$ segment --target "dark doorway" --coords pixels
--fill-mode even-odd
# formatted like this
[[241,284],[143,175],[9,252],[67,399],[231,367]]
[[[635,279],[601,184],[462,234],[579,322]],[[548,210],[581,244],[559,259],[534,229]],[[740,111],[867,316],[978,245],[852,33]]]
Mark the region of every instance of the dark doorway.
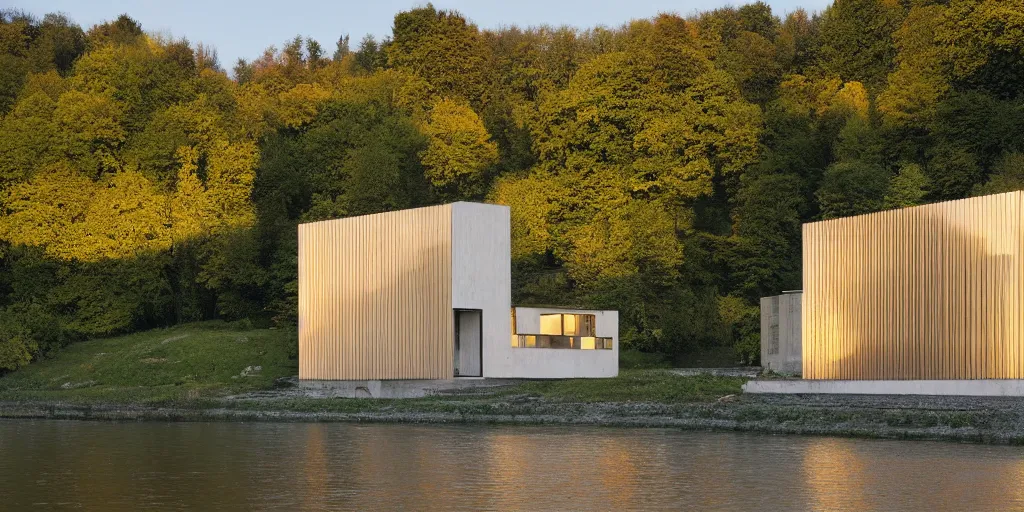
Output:
[[482,310],[466,309],[456,309],[454,313],[454,375],[458,377],[482,377]]

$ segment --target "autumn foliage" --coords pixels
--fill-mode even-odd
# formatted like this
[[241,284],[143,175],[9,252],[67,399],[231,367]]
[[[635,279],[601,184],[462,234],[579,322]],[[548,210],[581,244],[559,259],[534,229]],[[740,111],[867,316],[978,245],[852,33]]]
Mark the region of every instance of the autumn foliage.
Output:
[[757,362],[758,297],[800,287],[800,223],[1024,187],[1024,0],[838,0],[821,14],[796,11],[780,18],[761,2],[683,17],[667,13],[614,28],[511,27],[482,31],[459,13],[424,7],[396,14],[392,36],[380,42],[366,36],[354,49],[344,35],[329,56],[319,42],[299,36],[225,72],[210,47],[148,34],[128,15],[85,30],[61,15],[0,14],[0,370],[17,368],[76,340],[201,319],[246,317],[263,324],[296,322],[296,224],[459,200],[492,201],[512,207],[514,303],[614,308],[621,312],[623,347],[680,356],[711,349],[731,350],[736,361]]

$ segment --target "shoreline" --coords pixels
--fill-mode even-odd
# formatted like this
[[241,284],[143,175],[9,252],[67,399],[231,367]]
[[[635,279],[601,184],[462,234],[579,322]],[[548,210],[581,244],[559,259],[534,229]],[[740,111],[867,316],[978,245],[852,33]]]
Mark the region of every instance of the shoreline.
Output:
[[[575,425],[618,428],[664,428],[688,431],[744,432],[770,435],[803,435],[882,439],[935,441],[1012,445],[1024,445],[1024,426],[1018,420],[1008,423],[992,422],[993,413],[1007,405],[1016,410],[1017,404],[1000,401],[970,410],[940,410],[927,400],[910,407],[900,403],[903,397],[875,398],[871,407],[843,406],[830,413],[815,406],[774,398],[766,400],[741,396],[730,402],[675,404],[643,403],[573,403],[541,402],[524,409],[497,406],[491,411],[479,407],[445,410],[414,406],[393,410],[386,404],[379,410],[338,411],[309,409],[316,406],[315,401],[292,404],[276,404],[272,401],[237,403],[227,401],[207,406],[157,406],[101,403],[81,404],[58,402],[0,402],[0,419],[49,419],[94,421],[229,422],[317,422],[504,425]],[[821,396],[825,401],[843,398]]]

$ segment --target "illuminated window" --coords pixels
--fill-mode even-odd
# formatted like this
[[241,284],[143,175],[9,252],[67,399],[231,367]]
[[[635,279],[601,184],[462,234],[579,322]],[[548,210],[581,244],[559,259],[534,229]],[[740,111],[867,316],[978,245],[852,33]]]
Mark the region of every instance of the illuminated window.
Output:
[[589,314],[544,314],[540,316],[540,334],[551,335],[574,336],[595,336],[595,315]]
[[[585,314],[556,313],[539,315],[539,334],[523,334],[517,333],[512,335],[512,346],[518,348],[540,348],[563,349],[592,350],[611,350],[613,346],[612,337],[596,337],[596,319],[594,314]],[[514,328],[518,327],[513,316]]]
[[563,335],[562,320],[562,314],[549,314],[547,315],[540,315],[540,334],[547,335]]

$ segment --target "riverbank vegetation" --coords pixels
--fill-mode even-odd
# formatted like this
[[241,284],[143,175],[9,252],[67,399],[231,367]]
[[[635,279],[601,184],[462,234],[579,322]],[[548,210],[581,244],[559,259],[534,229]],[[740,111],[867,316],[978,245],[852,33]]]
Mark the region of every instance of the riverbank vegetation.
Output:
[[227,323],[217,320],[152,330],[118,337],[85,341],[68,347],[57,355],[0,378],[0,400],[81,402],[86,403],[147,404],[187,403],[201,399],[274,388],[276,379],[292,377],[297,374],[297,364],[292,353],[295,349],[295,331],[287,329],[255,329],[246,322]]
[[493,387],[469,389],[413,399],[349,399],[295,386],[296,363],[288,347],[294,347],[294,330],[255,328],[245,322],[228,323],[216,321],[190,324],[74,344],[56,355],[0,378],[0,418],[40,418],[142,420],[457,422],[537,424],[545,423],[720,430],[1011,443],[1024,443],[1024,405],[1019,400],[951,397],[778,396],[741,394],[745,378],[696,374],[670,369],[623,369],[617,378],[540,381],[529,381]]
[[[105,339],[91,340],[75,344],[57,355],[0,379],[0,401],[31,401],[136,405],[172,405],[190,407],[206,407],[227,397],[291,387],[298,370],[293,352],[296,342],[294,329],[255,329],[247,322],[208,321]],[[545,381],[528,382],[503,390],[503,394],[524,393],[551,400],[579,402],[682,402],[712,400],[725,395],[739,393],[743,379],[706,376],[682,377],[665,370],[624,370],[619,378]]]
[[[0,372],[16,370],[83,340],[203,320],[242,320],[287,331],[296,320],[296,224],[458,200],[491,201],[511,206],[514,303],[551,304],[620,310],[622,348],[665,355],[675,363],[709,351],[749,364],[758,358],[758,297],[800,287],[800,223],[1022,187],[1024,179],[1024,0],[837,0],[821,13],[774,13],[762,2],[682,16],[665,14],[612,27],[477,27],[462,14],[427,5],[395,14],[392,34],[385,39],[340,37],[335,44],[297,36],[251,60],[222,64],[211,47],[149,33],[128,15],[85,29],[64,16],[2,12],[0,25]],[[174,343],[146,357],[174,361]],[[96,380],[83,373],[66,382]],[[204,382],[180,385],[202,391]]]

